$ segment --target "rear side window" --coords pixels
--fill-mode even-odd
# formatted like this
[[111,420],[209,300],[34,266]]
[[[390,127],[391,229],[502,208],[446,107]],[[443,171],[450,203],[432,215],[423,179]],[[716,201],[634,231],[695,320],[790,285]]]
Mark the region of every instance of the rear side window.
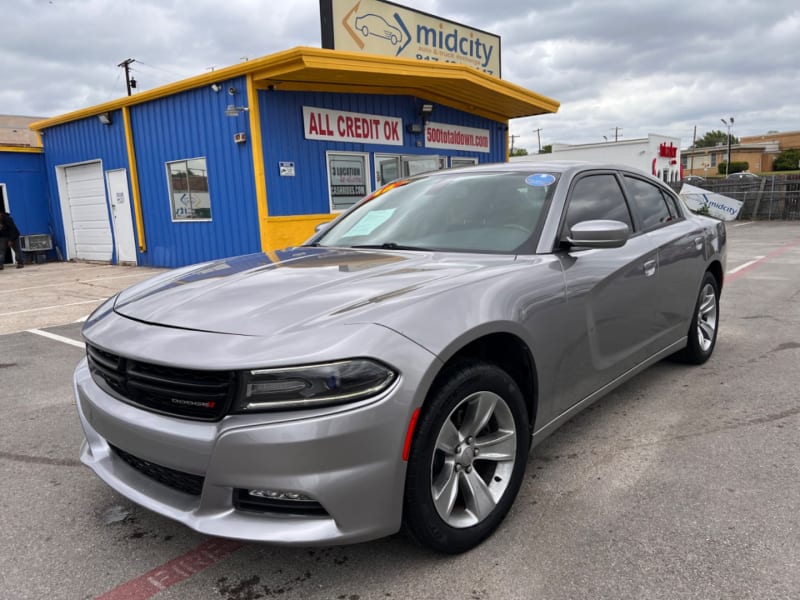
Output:
[[578,180],[574,185],[571,191],[567,209],[565,227],[563,234],[568,235],[571,227],[580,222],[589,220],[608,219],[620,221],[627,224],[630,230],[634,231],[628,206],[617,179],[613,174],[598,174],[584,177]]
[[625,176],[626,185],[632,197],[634,203],[642,219],[645,230],[649,230],[674,220],[676,216],[674,206],[671,211],[666,200],[659,187],[643,180],[631,177]]

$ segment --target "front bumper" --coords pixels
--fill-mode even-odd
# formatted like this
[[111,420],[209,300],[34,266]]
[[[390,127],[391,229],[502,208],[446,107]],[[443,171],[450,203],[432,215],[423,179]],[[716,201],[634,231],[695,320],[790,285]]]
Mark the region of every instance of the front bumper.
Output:
[[[80,421],[86,438],[81,450],[81,460],[112,488],[136,503],[205,534],[238,539],[300,545],[349,543],[378,538],[395,532],[400,528],[406,464],[401,458],[410,415],[422,401],[418,396],[436,365],[431,353],[386,329],[384,333],[392,336],[393,357],[380,357],[388,363],[402,356],[401,377],[379,398],[353,406],[330,407],[327,411],[231,415],[215,423],[193,421],[146,411],[112,397],[95,384],[84,359],[74,374],[74,389]],[[233,498],[235,488],[297,491],[317,501],[325,509],[325,515],[301,515],[271,512],[254,512],[235,508]],[[123,460],[112,446],[143,460],[184,473],[204,477],[200,496],[188,494],[152,479]]]

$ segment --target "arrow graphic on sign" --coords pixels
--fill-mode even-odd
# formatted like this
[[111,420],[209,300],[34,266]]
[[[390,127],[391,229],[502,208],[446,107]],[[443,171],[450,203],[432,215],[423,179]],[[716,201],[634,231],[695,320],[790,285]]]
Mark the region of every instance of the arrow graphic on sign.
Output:
[[360,0],[354,6],[345,16],[342,21],[342,26],[346,29],[360,49],[363,49],[365,45],[361,38],[350,25],[347,21],[350,21],[352,16],[356,13],[360,5]]

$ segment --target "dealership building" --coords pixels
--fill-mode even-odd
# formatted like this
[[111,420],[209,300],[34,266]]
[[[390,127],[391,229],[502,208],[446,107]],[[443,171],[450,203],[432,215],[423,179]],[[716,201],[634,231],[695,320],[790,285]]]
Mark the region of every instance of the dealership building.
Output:
[[43,166],[47,203],[37,212],[48,216],[48,223],[18,219],[24,234],[51,233],[61,258],[170,267],[252,252],[269,252],[305,241],[319,224],[330,220],[361,197],[397,178],[437,169],[507,160],[508,119],[557,111],[559,103],[468,65],[408,59],[320,48],[298,47],[31,124],[41,138],[43,149],[32,154]]

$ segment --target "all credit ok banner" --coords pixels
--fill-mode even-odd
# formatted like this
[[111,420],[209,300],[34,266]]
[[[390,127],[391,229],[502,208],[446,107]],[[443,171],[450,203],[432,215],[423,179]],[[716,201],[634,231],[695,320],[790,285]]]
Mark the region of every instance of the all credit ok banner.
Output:
[[305,139],[367,143],[386,145],[402,145],[402,119],[387,116],[340,111],[303,106],[304,128]]

